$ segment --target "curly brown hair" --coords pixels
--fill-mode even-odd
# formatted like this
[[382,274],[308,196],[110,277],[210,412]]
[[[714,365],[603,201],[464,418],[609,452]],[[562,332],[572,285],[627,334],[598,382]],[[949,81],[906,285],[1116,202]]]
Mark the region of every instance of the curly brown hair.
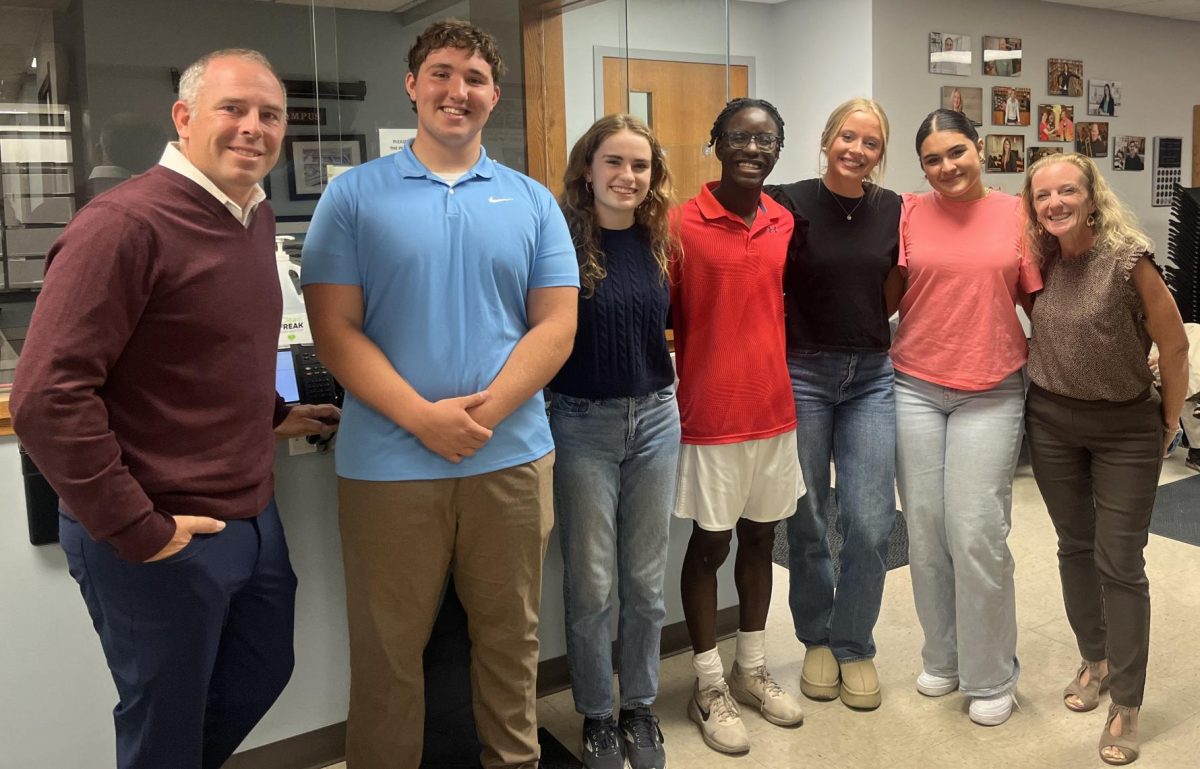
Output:
[[498,44],[492,35],[467,21],[455,19],[446,19],[431,24],[419,35],[408,53],[408,69],[415,77],[419,72],[421,65],[432,52],[445,48],[453,48],[465,51],[470,55],[478,54],[490,65],[494,84],[498,84],[506,69],[499,52]]
[[649,127],[637,117],[626,114],[607,115],[595,122],[575,144],[570,154],[564,177],[564,190],[560,199],[560,204],[571,231],[579,262],[582,296],[589,297],[593,295],[598,284],[607,276],[604,253],[600,247],[600,227],[594,211],[595,198],[586,178],[597,150],[607,138],[623,130],[631,132],[647,140],[651,151],[651,176],[647,197],[635,212],[635,222],[645,229],[649,237],[651,254],[657,263],[664,283],[669,279],[669,263],[680,251],[680,244],[669,223],[668,213],[673,201],[672,179],[667,165],[665,152]]

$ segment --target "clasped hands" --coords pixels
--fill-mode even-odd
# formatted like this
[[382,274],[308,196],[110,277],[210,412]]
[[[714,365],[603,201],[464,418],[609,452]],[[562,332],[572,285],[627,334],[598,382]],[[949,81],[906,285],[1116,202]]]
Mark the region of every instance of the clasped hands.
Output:
[[411,430],[426,448],[452,463],[457,464],[467,457],[473,456],[492,436],[493,428],[498,421],[488,407],[491,395],[485,390],[473,394],[443,399],[425,405],[414,420]]

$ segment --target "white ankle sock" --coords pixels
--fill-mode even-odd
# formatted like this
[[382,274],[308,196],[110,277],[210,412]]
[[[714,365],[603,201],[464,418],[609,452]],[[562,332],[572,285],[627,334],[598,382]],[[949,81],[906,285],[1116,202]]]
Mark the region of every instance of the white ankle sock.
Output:
[[752,671],[765,664],[765,630],[759,631],[747,631],[737,630],[735,658],[738,666],[744,671]]
[[723,673],[723,666],[719,654],[718,649],[715,647],[702,653],[694,654],[692,660],[693,668],[699,680],[699,689],[704,690],[717,685],[724,680]]

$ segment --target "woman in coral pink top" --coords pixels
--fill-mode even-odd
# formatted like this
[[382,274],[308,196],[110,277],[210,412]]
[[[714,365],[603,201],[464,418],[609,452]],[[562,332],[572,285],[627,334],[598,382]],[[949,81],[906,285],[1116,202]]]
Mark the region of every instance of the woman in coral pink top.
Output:
[[918,617],[924,630],[923,671],[916,682],[919,692],[936,697],[959,689],[970,698],[970,719],[984,725],[999,725],[1010,716],[1017,677],[1014,563],[1006,541],[1010,526],[1012,478],[1021,444],[1027,343],[1014,306],[1042,287],[1038,269],[1025,255],[1020,198],[985,188],[982,182],[982,139],[961,113],[938,109],[926,118],[915,137],[919,160],[932,192],[905,196],[901,219],[899,266],[906,280],[892,356],[896,374],[897,478],[902,507],[909,527],[911,574]]

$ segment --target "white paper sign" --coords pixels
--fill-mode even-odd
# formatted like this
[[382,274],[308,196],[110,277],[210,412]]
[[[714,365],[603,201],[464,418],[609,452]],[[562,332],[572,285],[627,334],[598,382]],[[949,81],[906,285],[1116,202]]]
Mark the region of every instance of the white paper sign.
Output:
[[417,131],[416,129],[401,128],[379,128],[380,157],[392,154],[401,150],[404,143],[407,139],[415,138]]
[[278,344],[279,348],[286,348],[293,344],[312,344],[311,331],[308,326],[306,314],[284,314],[282,318],[280,335]]

